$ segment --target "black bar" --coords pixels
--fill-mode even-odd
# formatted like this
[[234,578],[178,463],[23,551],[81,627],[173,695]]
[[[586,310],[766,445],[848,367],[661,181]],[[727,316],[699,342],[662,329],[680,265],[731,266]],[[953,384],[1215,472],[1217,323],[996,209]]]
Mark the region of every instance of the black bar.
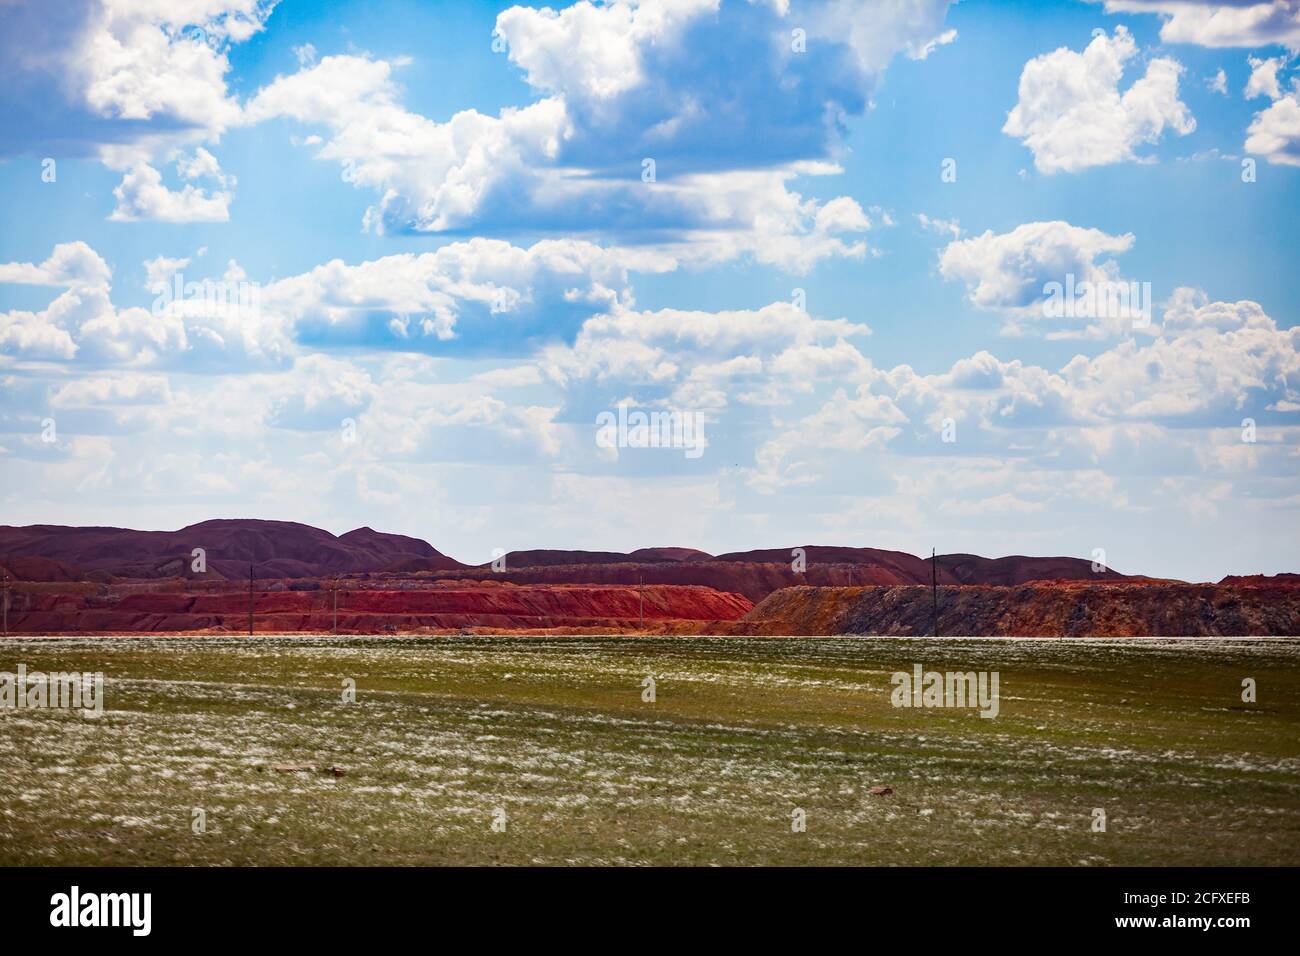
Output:
[[[1095,939],[1170,940],[1181,947],[1194,938],[1230,948],[1261,932],[1277,940],[1293,926],[1293,868],[1061,869],[874,868],[870,869],[634,869],[620,870],[402,869],[360,867],[353,869],[29,869],[0,869],[0,920],[13,941],[44,934],[116,937],[135,943],[131,927],[52,927],[55,895],[114,893],[150,893],[150,939],[172,942],[201,936],[206,945],[247,940],[333,943],[407,930],[431,941],[466,932],[516,932],[537,937],[670,940],[693,925],[692,936],[721,932],[729,939],[764,938],[777,924],[810,939],[827,933],[869,942],[966,947],[1030,941]],[[1162,924],[1180,919],[1210,920],[1210,927]],[[1130,919],[1154,920],[1154,926],[1117,925]],[[1244,919],[1249,925],[1221,925],[1219,921]]]

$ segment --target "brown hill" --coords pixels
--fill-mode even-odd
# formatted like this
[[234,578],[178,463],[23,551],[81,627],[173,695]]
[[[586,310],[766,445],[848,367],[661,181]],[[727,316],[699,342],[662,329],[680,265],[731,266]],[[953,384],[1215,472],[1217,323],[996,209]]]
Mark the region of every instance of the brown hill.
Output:
[[[606,560],[563,564],[559,556],[585,555],[590,552],[514,552],[507,556],[506,571],[493,574],[494,578],[522,584],[559,583],[612,584],[696,584],[741,594],[752,601],[759,601],[777,589],[802,585],[844,586],[930,584],[931,561],[901,552],[868,549],[808,546],[804,550],[805,570],[796,572],[792,566],[792,549],[771,549],[673,561],[639,562]],[[970,555],[939,556],[939,584],[1018,584],[1036,580],[1123,581],[1127,576],[1109,570],[1093,573],[1090,562],[1084,559],[1015,557],[991,559]],[[439,576],[462,577],[481,575],[483,568]],[[546,563],[524,564],[535,554],[542,554]],[[396,570],[422,570],[411,562]]]
[[[512,567],[508,562],[506,571],[491,574],[493,579],[521,584],[550,584],[687,585],[694,584],[743,595],[751,601],[758,601],[775,590],[801,584],[828,585],[857,585],[895,582],[896,578],[879,568],[865,565],[835,564],[810,564],[805,572],[794,572],[788,564],[706,560],[687,560],[650,563],[608,563]],[[436,577],[445,579],[482,578],[487,572],[482,567],[463,571],[439,572]]]
[[[104,582],[115,578],[194,578],[190,555],[195,547],[205,548],[209,579],[243,580],[252,561],[258,578],[321,578],[355,573],[420,574],[453,579],[482,578],[492,562],[470,567],[438,551],[421,539],[361,528],[339,536],[299,523],[255,520],[213,520],[169,532],[148,532],[104,527],[0,526],[0,565],[9,563],[16,579],[52,581],[87,580]],[[692,548],[656,547],[624,552],[550,549],[517,550],[505,554],[506,571],[491,578],[520,584],[701,585],[759,600],[778,589],[795,586],[848,586],[930,584],[933,566],[928,558],[885,549],[809,545],[804,547],[753,550],[713,556]],[[936,561],[938,583],[1012,586],[1038,581],[1143,581],[1108,569],[1094,573],[1087,558],[1014,556],[989,558],[971,554],[940,555]],[[1255,578],[1231,578],[1224,583],[1250,584]],[[795,571],[796,551],[802,551],[803,570]]]
[[[338,537],[326,531],[294,522],[234,519],[206,521],[174,531],[142,531],[103,527],[82,528],[50,525],[0,526],[0,563],[10,564],[21,559],[40,557],[74,569],[71,573],[100,572],[126,578],[190,577],[193,549],[202,548],[206,553],[207,577],[241,579],[247,576],[249,562],[254,564],[259,577],[316,577],[334,574],[381,570],[402,557],[424,560],[446,568],[466,567],[438,552],[424,541],[403,536],[382,534],[365,527]],[[67,580],[63,577],[45,577],[40,580]]]
[[951,583],[1012,586],[1034,581],[1054,580],[1059,581],[1124,581],[1128,576],[1107,568],[1097,571],[1092,570],[1092,561],[1070,557],[1044,557],[1010,556],[992,559],[970,554],[939,555],[937,562],[941,571],[951,578]]
[[[603,565],[637,563],[652,564],[711,558],[707,553],[692,548],[644,548],[630,553],[597,551],[550,549],[541,549],[510,551],[504,555],[506,569],[519,568]],[[493,562],[487,561],[477,567],[490,568]]]
[[[1094,572],[1090,560],[1068,557],[1039,557],[1011,556],[991,559],[971,554],[938,555],[936,563],[938,584],[1017,584],[1035,580],[1123,580],[1126,576],[1110,569]],[[931,559],[902,552],[870,548],[802,546],[806,565],[841,564],[877,569],[869,583],[890,584],[929,584],[932,580]],[[719,555],[713,560],[753,563],[791,564],[795,550],[791,548],[737,552]]]
[[[980,586],[942,587],[938,588],[938,633],[953,636],[1193,636],[1300,635],[1300,586],[1249,587],[1147,582],[1095,584],[1033,584],[1010,587]],[[735,632],[777,635],[926,635],[934,632],[931,588],[916,586],[895,587],[789,588],[770,594],[735,626]]]
[[8,576],[10,580],[21,581],[64,582],[81,581],[86,579],[86,573],[81,569],[58,560],[36,556],[10,555],[0,561],[0,572]]
[[639,562],[678,561],[711,560],[712,556],[705,552],[697,549],[680,547],[640,548],[629,553],[627,558]]
[[1296,586],[1300,584],[1300,574],[1292,573],[1280,573],[1273,575],[1233,575],[1225,576],[1219,583],[1225,585],[1254,586],[1268,586],[1280,584]]

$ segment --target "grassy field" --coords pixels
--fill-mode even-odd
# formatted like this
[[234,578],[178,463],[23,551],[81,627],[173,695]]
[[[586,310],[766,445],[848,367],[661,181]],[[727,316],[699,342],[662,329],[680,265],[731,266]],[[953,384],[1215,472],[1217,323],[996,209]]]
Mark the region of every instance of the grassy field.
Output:
[[[106,709],[97,719],[72,711],[0,709],[0,864],[836,864],[921,865],[1293,864],[1300,852],[1300,642],[1285,640],[948,640],[840,638],[281,638],[37,639],[0,641],[0,669],[104,672]],[[1000,674],[1000,714],[984,720],[974,710],[894,708],[889,676],[918,662],[934,670],[995,671]],[[1249,676],[1258,684],[1258,702],[1242,703],[1241,684]],[[656,680],[654,703],[642,701],[645,677]],[[356,702],[343,701],[344,679],[356,681]],[[1093,832],[1094,809],[1106,812],[1106,832]],[[796,809],[806,814],[806,831],[791,832]],[[285,772],[285,763],[319,768]],[[194,833],[196,807],[206,826]]]

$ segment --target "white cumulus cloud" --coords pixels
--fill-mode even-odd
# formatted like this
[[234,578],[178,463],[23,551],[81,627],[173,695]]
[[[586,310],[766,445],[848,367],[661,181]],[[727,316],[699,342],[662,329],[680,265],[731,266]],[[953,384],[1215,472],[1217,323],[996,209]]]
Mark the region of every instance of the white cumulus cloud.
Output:
[[1120,26],[1112,37],[1100,32],[1081,53],[1063,47],[1026,62],[1020,78],[1018,102],[1008,115],[1002,131],[1021,140],[1033,151],[1036,168],[1043,173],[1075,172],[1095,166],[1139,160],[1138,146],[1156,144],[1167,129],[1182,136],[1195,130],[1195,121],[1185,103],[1178,98],[1178,85],[1183,66],[1167,56],[1149,60],[1145,73],[1121,93],[1120,86],[1126,68],[1138,52],[1130,32]]

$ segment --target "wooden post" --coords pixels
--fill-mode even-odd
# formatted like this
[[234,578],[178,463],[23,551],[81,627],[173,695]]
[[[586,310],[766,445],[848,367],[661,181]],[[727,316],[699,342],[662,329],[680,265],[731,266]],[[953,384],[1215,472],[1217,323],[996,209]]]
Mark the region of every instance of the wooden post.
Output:
[[337,633],[338,590],[338,582],[336,578],[333,591],[333,624],[332,633]]
[[639,575],[639,628],[644,631],[644,584],[643,575]]
[[253,565],[250,561],[249,572],[249,636],[252,637],[254,629],[254,588]]
[[7,638],[7,614],[9,601],[8,596],[8,579],[6,570],[3,576],[3,634]]
[[937,559],[935,550],[932,546],[932,603],[934,630],[934,637],[939,637],[937,602]]

